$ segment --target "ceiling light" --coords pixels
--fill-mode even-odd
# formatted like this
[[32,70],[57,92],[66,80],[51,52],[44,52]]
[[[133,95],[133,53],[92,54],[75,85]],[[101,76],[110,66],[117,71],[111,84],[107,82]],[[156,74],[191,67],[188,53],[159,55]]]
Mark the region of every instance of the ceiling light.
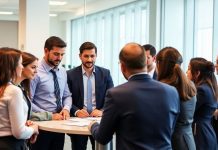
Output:
[[0,15],[12,15],[14,13],[12,12],[0,11]]
[[59,6],[57,5],[61,6],[59,5],[64,5],[68,2],[62,1],[49,1],[49,5],[54,5]]
[[58,15],[56,14],[49,14],[50,17],[56,17]]

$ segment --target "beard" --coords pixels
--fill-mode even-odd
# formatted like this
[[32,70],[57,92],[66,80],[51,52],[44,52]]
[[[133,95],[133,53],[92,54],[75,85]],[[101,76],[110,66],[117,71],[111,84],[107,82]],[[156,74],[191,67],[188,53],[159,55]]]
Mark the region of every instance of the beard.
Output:
[[94,64],[94,62],[84,62],[86,63],[82,63],[84,67],[88,69],[93,68]]
[[51,65],[56,67],[60,64],[61,60],[52,60],[48,59],[48,63]]

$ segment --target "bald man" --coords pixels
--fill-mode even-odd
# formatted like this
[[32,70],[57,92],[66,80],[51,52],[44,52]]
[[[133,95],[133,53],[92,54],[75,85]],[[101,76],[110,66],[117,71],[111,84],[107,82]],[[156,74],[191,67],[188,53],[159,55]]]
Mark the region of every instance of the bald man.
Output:
[[119,57],[121,65],[121,70],[124,76],[128,81],[128,82],[108,90],[106,95],[103,114],[100,124],[93,122],[88,126],[95,140],[102,144],[108,143],[112,138],[115,131],[116,133],[116,150],[147,150],[149,149],[168,150],[172,149],[171,144],[171,137],[179,110],[179,97],[176,88],[154,80],[146,73],[146,68],[145,64],[146,58],[144,50],[138,43],[130,43],[125,45],[121,51]]

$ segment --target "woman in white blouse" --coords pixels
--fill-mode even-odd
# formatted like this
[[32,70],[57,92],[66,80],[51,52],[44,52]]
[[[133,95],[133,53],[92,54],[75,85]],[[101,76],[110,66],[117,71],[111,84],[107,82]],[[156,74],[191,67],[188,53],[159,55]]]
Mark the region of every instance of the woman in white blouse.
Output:
[[26,150],[25,139],[31,138],[31,136],[38,134],[38,127],[37,125],[27,121],[27,117],[29,108],[27,104],[23,98],[23,94],[20,88],[14,85],[13,82],[16,78],[21,76],[22,68],[23,68],[22,64],[22,60],[21,51],[11,48],[0,48],[0,66],[1,70],[0,75],[0,149],[9,150]]

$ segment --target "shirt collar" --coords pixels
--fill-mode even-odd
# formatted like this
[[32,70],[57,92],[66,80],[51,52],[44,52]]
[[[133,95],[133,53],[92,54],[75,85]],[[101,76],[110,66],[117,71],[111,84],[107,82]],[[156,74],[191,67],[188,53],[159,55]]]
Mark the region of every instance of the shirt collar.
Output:
[[[86,75],[86,72],[83,66],[84,65],[80,65],[82,66],[82,74],[85,75]],[[95,65],[92,73],[92,74],[95,73]]]

